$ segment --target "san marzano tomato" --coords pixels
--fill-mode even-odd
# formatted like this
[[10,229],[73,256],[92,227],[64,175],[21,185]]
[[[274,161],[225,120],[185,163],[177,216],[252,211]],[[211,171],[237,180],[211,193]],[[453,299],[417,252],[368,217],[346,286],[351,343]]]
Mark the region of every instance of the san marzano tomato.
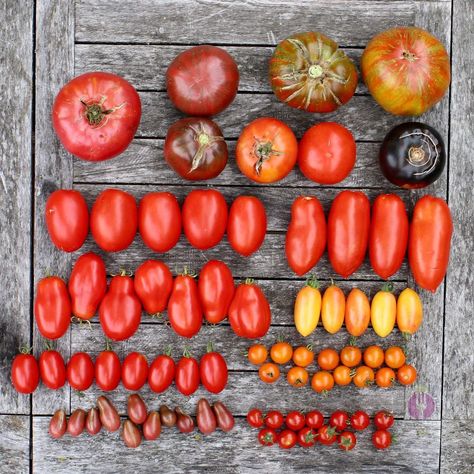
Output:
[[148,362],[146,356],[138,352],[130,352],[123,361],[121,377],[123,386],[128,390],[135,391],[140,390],[147,380],[149,370],[148,367]]
[[101,390],[108,391],[114,390],[120,382],[121,378],[121,364],[118,356],[113,350],[103,350],[97,357],[95,363],[95,380],[97,385]]
[[78,352],[72,356],[67,365],[67,381],[72,388],[78,391],[83,391],[88,389],[93,383],[95,371],[93,362],[89,354],[82,352]]
[[207,353],[202,356],[199,365],[201,383],[206,389],[208,391],[212,393],[219,393],[226,387],[228,378],[228,371],[226,362],[224,358],[220,353],[213,351],[212,344],[208,344]]
[[148,378],[148,384],[153,392],[160,393],[166,390],[174,380],[176,367],[174,360],[170,357],[170,352],[167,352],[156,357],[156,358],[149,367]]
[[61,354],[55,350],[46,350],[41,355],[38,362],[41,379],[44,385],[50,389],[56,390],[64,386],[66,379],[66,368],[64,360]]
[[193,394],[198,388],[200,380],[200,376],[199,365],[196,359],[192,357],[187,350],[185,350],[182,358],[178,362],[176,366],[175,379],[176,388],[177,388],[179,392],[186,396]]

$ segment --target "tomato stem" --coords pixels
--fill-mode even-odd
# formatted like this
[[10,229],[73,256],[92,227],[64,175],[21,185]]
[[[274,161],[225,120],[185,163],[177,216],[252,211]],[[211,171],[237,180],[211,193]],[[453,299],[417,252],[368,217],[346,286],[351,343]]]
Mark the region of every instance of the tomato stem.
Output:
[[214,342],[210,341],[207,344],[207,349],[206,347],[207,353],[209,353],[214,352],[213,343]]
[[270,141],[261,141],[255,138],[254,149],[254,153],[257,158],[255,165],[255,171],[257,175],[260,175],[262,166],[263,166],[264,162],[268,160],[273,155],[281,155],[282,153],[278,151],[273,149],[273,143]]
[[306,282],[306,285],[316,289],[319,288],[320,284],[315,275],[310,275]]
[[92,102],[88,103],[83,99],[80,100],[81,104],[85,107],[84,115],[88,122],[91,126],[95,127],[99,126],[102,122],[108,115],[121,108],[124,104],[108,109],[104,108],[103,105],[107,97],[102,97],[99,102]]
[[310,66],[308,70],[308,75],[311,77],[309,78],[315,79],[319,78],[323,75],[324,71],[320,64],[314,64]]

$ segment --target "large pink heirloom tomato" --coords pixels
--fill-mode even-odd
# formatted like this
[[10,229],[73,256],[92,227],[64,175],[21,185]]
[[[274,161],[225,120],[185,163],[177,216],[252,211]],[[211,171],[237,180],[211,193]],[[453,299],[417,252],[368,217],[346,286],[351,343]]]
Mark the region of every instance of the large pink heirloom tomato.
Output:
[[358,77],[355,65],[338,46],[333,40],[318,32],[307,32],[293,35],[287,38],[278,44],[271,59],[269,72],[272,89],[279,100],[286,103],[292,107],[318,113],[332,112],[350,100],[354,93],[358,82]]
[[439,40],[425,30],[415,27],[400,27],[390,29],[375,36],[368,44],[362,56],[361,62],[362,76],[370,92],[376,101],[387,111],[396,115],[418,116],[430,108],[442,98],[450,84],[450,60],[445,48]]

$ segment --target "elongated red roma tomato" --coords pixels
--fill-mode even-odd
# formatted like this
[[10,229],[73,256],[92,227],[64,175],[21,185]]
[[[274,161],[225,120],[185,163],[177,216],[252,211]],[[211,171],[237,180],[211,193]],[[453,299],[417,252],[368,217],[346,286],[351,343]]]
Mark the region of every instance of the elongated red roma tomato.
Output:
[[267,221],[265,208],[263,204],[257,197],[251,196],[239,196],[233,202],[230,209],[227,227],[227,237],[232,248],[238,253],[244,256],[249,256],[258,250],[262,244],[264,240],[267,228]]
[[151,390],[156,393],[160,393],[166,390],[170,386],[173,381],[175,376],[176,366],[174,360],[170,357],[170,352],[157,356],[150,366],[148,373],[148,384]]
[[145,244],[150,248],[156,252],[167,252],[175,246],[179,239],[181,232],[182,223],[180,206],[176,198],[173,194],[166,192],[153,192],[145,195],[140,202],[138,212],[138,226],[140,234]]
[[54,350],[46,350],[41,355],[38,362],[41,379],[44,385],[50,389],[56,390],[64,386],[66,379],[66,366],[63,358],[60,353]]
[[97,198],[92,208],[90,222],[91,232],[98,246],[105,251],[110,252],[114,252],[122,250],[126,248],[132,243],[137,231],[137,224],[138,220],[137,205],[135,199],[131,194],[117,189],[105,189]]
[[167,265],[163,262],[155,260],[147,260],[137,268],[134,278],[134,284],[135,290],[146,312],[150,314],[155,314],[160,313],[166,309],[168,301],[173,285],[173,277]]
[[214,351],[210,343],[207,348],[207,353],[201,357],[199,365],[201,382],[206,389],[208,391],[212,393],[219,393],[226,387],[228,379],[228,370],[226,362],[223,356],[219,353]]
[[423,197],[416,203],[410,228],[408,254],[409,264],[415,280],[418,285],[427,290],[434,292],[444,279],[448,266],[453,226],[450,210],[443,199],[428,195]]
[[95,361],[95,380],[97,385],[101,390],[108,391],[116,390],[115,389],[121,381],[121,363],[117,354],[111,350],[103,350],[97,357]]
[[38,282],[36,296],[34,304],[34,313],[36,322],[39,330],[42,336],[49,339],[57,339],[64,335],[69,327],[71,316],[71,303],[66,284],[62,279],[56,276],[51,276],[43,279]]
[[334,200],[331,207],[328,218],[328,253],[329,259],[334,270],[345,279],[359,268],[363,261],[366,253],[368,241],[370,224],[370,203],[367,197],[364,193],[357,191],[341,191]]
[[102,258],[93,252],[89,252],[79,257],[73,267],[68,284],[68,288],[71,299],[72,309],[73,315],[84,320],[88,320],[92,318],[97,311],[99,305],[105,295],[107,288],[106,269]]
[[398,271],[402,264],[407,249],[409,224],[408,217],[405,206],[401,198],[394,194],[384,194],[377,197],[373,203],[369,241],[369,254],[371,265],[376,274],[385,280]]
[[199,365],[196,359],[194,358],[185,350],[183,357],[179,360],[177,366],[176,364],[175,380],[176,387],[181,394],[188,396],[195,392],[199,388],[200,376]]
[[168,318],[173,329],[178,335],[189,338],[198,333],[202,324],[202,311],[197,283],[194,277],[185,273],[175,278],[172,291],[168,305]]
[[228,214],[227,204],[222,194],[216,190],[210,189],[194,190],[189,193],[184,202],[182,212],[184,233],[192,246],[201,250],[205,250],[215,246],[221,241],[226,229]]
[[13,361],[11,369],[11,378],[13,386],[18,393],[29,394],[35,391],[39,383],[40,375],[38,364],[34,356],[30,354],[22,353],[16,355]]
[[205,319],[212,324],[216,324],[222,321],[227,316],[229,307],[233,297],[235,289],[234,280],[230,269],[224,262],[216,260],[211,260],[205,264],[200,273],[198,283],[199,295]]
[[300,196],[293,202],[291,210],[291,220],[287,231],[285,249],[289,266],[297,275],[303,275],[316,265],[323,253],[326,246],[326,221],[323,209],[320,202],[316,197],[308,196]]
[[89,213],[86,201],[80,192],[73,190],[66,190],[62,189],[54,192],[50,195],[46,203],[45,214],[46,223],[49,235],[54,245],[61,250],[68,252],[72,252],[80,248],[83,244],[87,236],[89,228]]

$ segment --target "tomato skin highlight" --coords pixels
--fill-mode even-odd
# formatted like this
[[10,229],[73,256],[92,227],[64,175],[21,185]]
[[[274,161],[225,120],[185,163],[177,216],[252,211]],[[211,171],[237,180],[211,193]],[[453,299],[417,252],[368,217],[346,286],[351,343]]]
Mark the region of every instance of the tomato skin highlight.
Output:
[[151,390],[156,393],[161,393],[168,389],[168,388],[172,383],[175,377],[176,365],[173,359],[167,354],[162,354],[157,356],[150,366],[148,373],[148,384]]
[[24,394],[29,394],[35,391],[40,381],[40,373],[38,363],[34,356],[30,354],[25,354],[21,353],[21,354],[16,355],[13,361],[11,369],[11,378],[13,386],[17,392]]
[[202,356],[199,365],[201,383],[206,389],[208,391],[212,393],[220,393],[226,387],[228,379],[228,371],[226,361],[222,355],[214,351],[209,351],[210,347],[208,347],[208,352]]
[[348,333],[355,337],[359,337],[367,330],[370,320],[370,304],[366,294],[359,289],[353,288],[347,297],[346,302],[344,319]]
[[393,294],[389,291],[382,290],[376,293],[371,304],[371,320],[372,326],[376,334],[381,337],[386,337],[391,333],[394,328],[396,317],[396,300]]
[[68,384],[74,389],[78,391],[85,391],[91,386],[94,380],[94,376],[95,372],[94,363],[88,353],[80,352],[73,354],[68,362],[66,369]]
[[335,285],[330,285],[325,291],[322,298],[321,309],[321,317],[323,326],[328,333],[335,334],[340,330],[344,321],[345,309],[345,296],[341,289]]
[[187,396],[191,395],[198,389],[200,381],[199,363],[193,358],[185,354],[178,362],[176,366],[175,379],[176,387],[180,393]]
[[54,350],[46,350],[40,356],[38,362],[41,380],[45,386],[52,390],[56,390],[64,386],[66,379],[66,366],[63,358],[61,354]]
[[408,252],[408,259],[411,271],[417,284],[424,289],[435,292],[444,279],[448,266],[453,228],[452,218],[449,208],[443,199],[427,195],[418,200],[414,209],[410,229]]
[[110,350],[105,350],[98,355],[95,361],[95,378],[96,384],[101,390],[108,391],[114,390],[120,382],[121,378],[121,363],[117,354]]
[[123,361],[121,378],[123,386],[128,390],[132,391],[136,391],[140,390],[147,380],[149,371],[147,359],[145,355],[137,352],[132,352],[127,355]]
[[45,220],[48,232],[51,240],[56,247],[66,252],[72,252],[79,249],[83,244],[87,236],[89,229],[89,213],[87,204],[81,193],[75,190],[60,189],[52,193],[48,198],[45,208]]
[[303,275],[316,265],[320,259],[326,247],[326,221],[322,205],[316,197],[308,196],[299,196],[293,203],[291,209],[291,219],[286,236],[285,249],[287,260],[290,267],[297,275]]

